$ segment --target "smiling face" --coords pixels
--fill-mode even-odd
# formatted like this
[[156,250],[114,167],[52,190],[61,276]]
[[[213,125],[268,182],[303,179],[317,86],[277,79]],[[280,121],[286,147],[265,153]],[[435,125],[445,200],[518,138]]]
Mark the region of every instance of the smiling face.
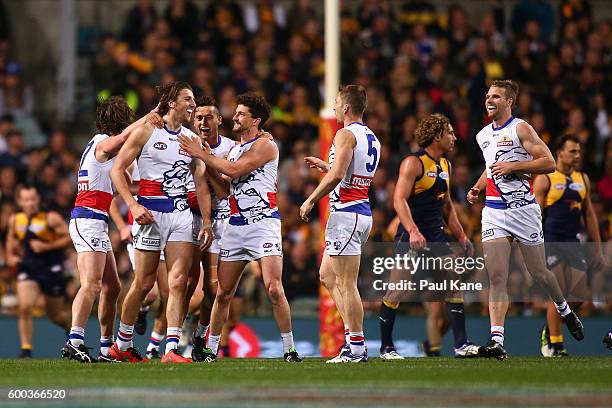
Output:
[[490,119],[495,121],[505,116],[511,112],[512,105],[514,102],[512,98],[507,98],[506,94],[506,90],[504,88],[492,86],[487,93],[485,100],[485,108],[487,112],[487,115]]
[[249,108],[245,105],[239,104],[236,108],[235,114],[232,119],[234,124],[233,125],[233,132],[240,134],[247,132],[254,127],[257,128],[260,118],[254,118],[250,112]]
[[334,112],[338,123],[343,123],[344,121],[345,112],[345,108],[347,105],[343,103],[340,93],[338,93],[335,99]]
[[169,104],[170,108],[174,110],[181,122],[186,123],[191,123],[196,104],[192,90],[187,88],[183,88],[179,93],[176,100]]
[[195,109],[194,126],[201,138],[217,137],[218,133],[218,129],[221,122],[221,118],[215,106],[200,106]]

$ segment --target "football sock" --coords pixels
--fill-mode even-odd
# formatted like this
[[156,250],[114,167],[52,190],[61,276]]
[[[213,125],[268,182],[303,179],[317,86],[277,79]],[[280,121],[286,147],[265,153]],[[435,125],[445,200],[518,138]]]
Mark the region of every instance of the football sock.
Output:
[[454,339],[454,347],[459,348],[467,342],[467,338],[465,322],[464,306],[463,302],[460,303],[446,302],[446,306],[453,333]]
[[118,347],[120,351],[125,351],[129,348],[133,347],[132,337],[133,338],[134,325],[128,325],[120,321],[120,324],[116,342]]
[[498,343],[503,346],[504,342],[504,326],[491,326],[490,331],[490,339]]
[[350,338],[350,350],[352,355],[357,356],[362,356],[365,352],[365,340],[363,330],[358,332],[349,332]]
[[347,347],[350,343],[350,339],[348,325],[345,324],[344,327],[344,337],[345,345],[347,345]]
[[166,341],[165,354],[173,350],[178,349],[178,345],[181,334],[182,329],[179,327],[168,327],[166,333]]
[[150,340],[147,347],[147,352],[149,352],[153,350],[159,351],[159,347],[165,336],[163,333],[159,333],[155,331],[151,332]]
[[389,302],[384,299],[380,307],[379,322],[381,337],[381,350],[388,346],[394,347],[392,335],[395,319],[399,305],[398,303]]
[[113,337],[112,335],[110,336],[101,336],[100,339],[100,355],[106,356],[109,354],[109,350],[113,343]]
[[286,333],[281,333],[281,336],[283,348],[283,354],[288,353],[290,349],[294,348],[293,332],[288,332]]
[[560,303],[555,303],[555,305],[558,311],[562,317],[564,317],[571,313],[571,309],[567,303],[568,302],[564,301]]
[[208,339],[208,344],[207,348],[209,348],[212,352],[212,353],[216,355],[218,353],[218,349],[221,335],[215,335],[209,334]]
[[194,338],[197,337],[205,337],[207,331],[209,326],[207,325],[205,325],[200,321],[197,326],[196,330],[194,334]]
[[553,349],[558,350],[563,350],[564,348],[564,339],[563,335],[555,336],[550,335],[550,342]]
[[73,346],[77,347],[82,344],[84,344],[84,337],[85,329],[81,327],[76,326],[72,326],[70,332],[69,337],[68,337],[70,342]]

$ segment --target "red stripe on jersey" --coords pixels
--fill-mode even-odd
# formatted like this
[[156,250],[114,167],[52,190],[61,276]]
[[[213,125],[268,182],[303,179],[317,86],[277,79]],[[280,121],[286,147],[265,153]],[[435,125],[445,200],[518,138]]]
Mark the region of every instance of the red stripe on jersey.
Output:
[[238,207],[237,202],[234,195],[230,195],[229,198],[230,210],[230,214],[239,214],[239,210]]
[[486,192],[486,196],[501,197],[501,195],[497,187],[494,183],[493,179],[487,178]]
[[187,194],[187,202],[190,208],[199,210],[199,205],[198,205],[196,192],[190,191]]
[[533,179],[532,178],[528,179],[528,180],[530,188],[530,193],[533,194],[534,194],[533,185]]
[[139,183],[139,187],[138,194],[139,196],[148,197],[154,197],[165,196],[165,195],[161,188],[163,183],[157,181],[141,179]]
[[113,197],[112,194],[103,191],[93,190],[83,191],[78,192],[75,203],[75,206],[86,207],[106,212],[107,213],[110,207],[111,202]]
[[277,207],[276,200],[276,192],[268,192],[267,195],[270,207],[272,209]]
[[128,208],[127,217],[127,222],[129,225],[133,225],[134,221],[133,215],[132,214],[130,210]]
[[368,199],[368,188],[349,188],[341,187],[339,193],[339,198],[341,203],[347,203],[358,200]]

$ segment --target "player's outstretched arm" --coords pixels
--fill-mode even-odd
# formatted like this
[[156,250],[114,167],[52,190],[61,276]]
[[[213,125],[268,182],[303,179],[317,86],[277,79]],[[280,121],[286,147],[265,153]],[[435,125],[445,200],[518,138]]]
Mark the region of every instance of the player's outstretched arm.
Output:
[[96,147],[96,159],[101,162],[105,161],[115,156],[119,151],[125,142],[135,129],[147,123],[161,129],[164,125],[164,121],[157,111],[157,106],[155,109],[131,124],[118,135],[114,137],[110,137],[100,142]]
[[415,184],[416,180],[422,176],[423,168],[419,159],[414,156],[410,156],[403,160],[400,166],[399,174],[393,198],[393,205],[401,224],[410,236],[410,245],[411,249],[420,250],[425,248],[426,244],[426,240],[419,230],[412,217],[411,211],[408,204],[408,200]]
[[137,203],[130,191],[128,182],[125,176],[127,169],[141,152],[143,147],[150,137],[153,131],[153,125],[146,123],[134,131],[132,135],[121,148],[113,165],[111,171],[111,178],[116,190],[130,209],[135,221],[139,224],[149,224],[153,222],[153,217],[149,210]]
[[345,176],[353,156],[353,151],[356,145],[356,139],[352,132],[346,129],[339,129],[334,138],[335,156],[333,165],[322,179],[317,187],[305,201],[300,209],[300,216],[304,221],[308,221],[308,215],[316,202],[324,196],[330,193],[341,181]]
[[494,163],[491,167],[491,174],[496,177],[513,173],[544,174],[554,172],[556,165],[552,154],[547,146],[539,137],[533,128],[528,124],[524,122],[517,125],[516,129],[517,135],[523,147],[533,158],[533,160],[520,162],[500,162]]
[[319,158],[312,156],[306,156],[308,157],[304,157],[304,161],[310,168],[314,168],[318,170],[318,171],[322,173],[326,173],[329,171],[330,167],[328,163]]

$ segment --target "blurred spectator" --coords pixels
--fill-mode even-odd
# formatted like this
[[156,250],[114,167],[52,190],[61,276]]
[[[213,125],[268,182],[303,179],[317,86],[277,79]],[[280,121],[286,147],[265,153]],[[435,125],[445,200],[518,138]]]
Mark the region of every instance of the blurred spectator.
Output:
[[23,81],[21,74],[21,68],[17,63],[11,62],[6,67],[4,73],[4,79],[0,87],[0,115],[10,114],[16,117],[28,117],[32,115],[34,103],[34,96],[31,86]]
[[15,170],[20,180],[25,173],[25,146],[22,131],[13,128],[12,130],[8,131],[6,137],[7,149],[4,153],[0,154],[0,167],[10,167]]
[[147,33],[152,29],[157,19],[157,13],[155,8],[152,4],[152,0],[138,0],[138,3],[131,8],[127,16],[122,35],[123,39],[128,43],[131,49],[136,50],[140,50],[142,46],[142,42],[145,35]]
[[548,1],[544,0],[520,0],[513,8],[511,18],[511,24],[512,30],[515,36],[519,36],[525,32],[526,25],[531,21],[537,22],[539,26],[539,36],[540,40],[547,41],[549,40],[554,30],[555,19],[554,10]]

